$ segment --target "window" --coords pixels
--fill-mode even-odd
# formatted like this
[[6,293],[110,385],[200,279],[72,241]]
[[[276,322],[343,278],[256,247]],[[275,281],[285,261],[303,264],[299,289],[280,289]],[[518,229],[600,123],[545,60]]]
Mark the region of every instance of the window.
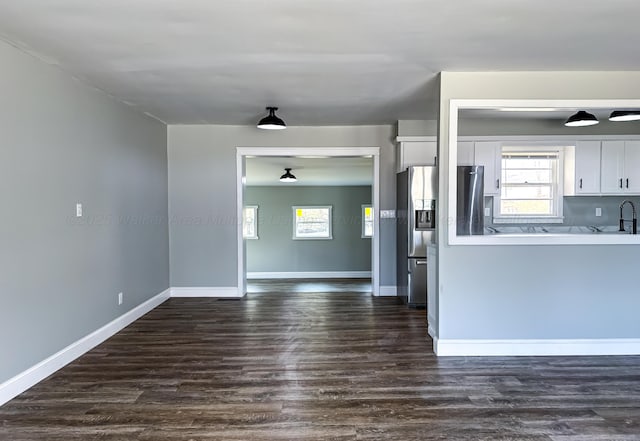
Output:
[[369,238],[373,237],[374,227],[374,222],[373,209],[371,205],[362,205],[362,238]]
[[519,148],[513,148],[503,147],[501,155],[501,186],[500,195],[496,201],[498,206],[493,209],[498,213],[496,221],[504,222],[562,222],[562,148],[539,147]]
[[293,239],[332,239],[332,206],[293,206]]
[[245,206],[243,210],[243,237],[246,239],[258,239],[257,225],[258,223],[258,206]]

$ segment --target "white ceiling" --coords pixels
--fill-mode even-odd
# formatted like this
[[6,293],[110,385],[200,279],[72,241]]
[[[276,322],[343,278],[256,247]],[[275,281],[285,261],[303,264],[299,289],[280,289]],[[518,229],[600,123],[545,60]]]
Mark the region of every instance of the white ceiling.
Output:
[[[315,158],[283,157],[251,157],[246,159],[246,184],[250,186],[336,186],[373,185],[373,159],[365,157]],[[279,183],[280,176],[285,173],[284,167],[292,168],[291,173],[297,177],[297,183]]]
[[285,0],[6,0],[0,2],[0,37],[65,70],[92,85],[168,123],[255,124],[268,104],[281,107],[279,114],[290,125],[373,124],[434,117],[436,106],[435,77],[438,71],[513,70],[640,70],[637,44],[640,39],[640,1],[564,0],[550,3],[537,0],[325,0],[321,1]]

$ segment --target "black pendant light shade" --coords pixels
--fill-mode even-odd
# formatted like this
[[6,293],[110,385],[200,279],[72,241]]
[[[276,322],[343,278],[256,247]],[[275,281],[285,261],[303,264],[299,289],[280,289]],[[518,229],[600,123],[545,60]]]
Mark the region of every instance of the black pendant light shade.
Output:
[[290,168],[285,168],[285,173],[280,177],[280,181],[283,182],[295,182],[298,180],[297,179],[291,172],[292,169]]
[[609,118],[610,121],[633,121],[640,120],[640,111],[636,110],[618,110],[612,112]]
[[275,115],[275,112],[279,109],[276,107],[268,107],[266,108],[269,112],[269,115],[265,117],[260,120],[257,126],[259,129],[274,130],[281,130],[286,129],[286,125],[284,121],[280,118]]
[[572,127],[579,127],[595,125],[599,123],[599,122],[595,116],[585,111],[579,111],[573,115],[565,122],[565,126]]

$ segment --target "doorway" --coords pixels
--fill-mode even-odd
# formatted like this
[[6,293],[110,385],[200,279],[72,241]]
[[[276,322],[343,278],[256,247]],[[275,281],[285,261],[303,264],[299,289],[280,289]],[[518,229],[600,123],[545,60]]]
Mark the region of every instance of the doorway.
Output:
[[[371,205],[373,209],[373,235],[370,246],[371,258],[371,291],[374,296],[378,296],[380,291],[380,268],[379,207],[380,151],[379,147],[357,147],[289,148],[243,147],[237,147],[237,213],[238,219],[242,219],[243,211],[245,204],[245,196],[247,175],[246,170],[247,158],[275,157],[298,158],[308,159],[313,158],[349,158],[368,157],[373,161],[373,177],[371,185]],[[237,240],[238,244],[238,287],[244,295],[247,291],[247,249],[246,242],[243,236],[243,222],[238,222]]]

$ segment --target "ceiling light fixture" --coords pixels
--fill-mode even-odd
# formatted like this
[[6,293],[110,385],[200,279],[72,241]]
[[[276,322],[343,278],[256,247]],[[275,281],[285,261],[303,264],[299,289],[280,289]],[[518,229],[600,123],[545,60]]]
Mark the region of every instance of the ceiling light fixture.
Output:
[[595,116],[585,111],[579,111],[573,115],[565,122],[565,126],[570,127],[579,127],[590,126],[598,124],[599,122]]
[[285,168],[285,172],[280,178],[280,182],[290,183],[291,182],[296,182],[297,178],[291,173],[292,168]]
[[610,121],[635,121],[640,120],[640,111],[636,110],[617,110],[612,112],[609,118]]
[[275,115],[275,112],[279,109],[276,107],[265,107],[269,111],[269,115],[261,119],[256,127],[260,129],[273,130],[281,130],[286,129],[286,125],[284,121],[280,118]]

